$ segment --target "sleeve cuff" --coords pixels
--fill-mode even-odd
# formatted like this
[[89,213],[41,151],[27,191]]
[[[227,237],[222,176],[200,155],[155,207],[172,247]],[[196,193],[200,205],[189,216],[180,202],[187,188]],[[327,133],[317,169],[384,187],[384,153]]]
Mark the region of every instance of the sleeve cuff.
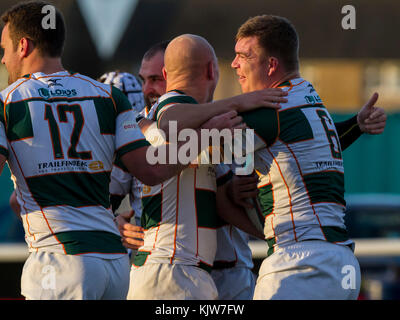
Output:
[[140,139],[126,144],[117,149],[116,156],[120,158],[125,154],[128,152],[141,148],[141,147],[150,146],[150,144],[147,140],[143,139]]

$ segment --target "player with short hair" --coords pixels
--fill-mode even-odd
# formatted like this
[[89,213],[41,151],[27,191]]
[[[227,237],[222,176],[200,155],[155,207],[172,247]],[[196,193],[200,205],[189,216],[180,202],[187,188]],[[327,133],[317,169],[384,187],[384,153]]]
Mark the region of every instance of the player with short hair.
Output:
[[[132,267],[128,299],[216,299],[219,295],[210,274],[216,250],[217,207],[222,203],[224,209],[228,209],[231,214],[241,214],[242,227],[257,234],[246,216],[228,201],[226,187],[231,173],[228,167],[199,163],[192,165],[177,176],[166,181],[155,187],[144,186],[142,193],[143,210],[142,219],[142,226],[145,230],[144,245],[139,248]],[[207,103],[211,100],[218,78],[218,67],[213,49],[203,38],[191,35],[183,35],[172,40],[165,53],[165,77],[167,81],[167,93],[161,96],[148,115],[148,119],[157,119],[166,110],[182,103],[198,104]],[[143,133],[152,144],[164,144],[165,140],[161,138],[155,123]],[[187,67],[187,57],[182,56],[181,52],[189,52],[188,58],[197,62],[197,66]]]
[[[217,249],[215,259],[211,273],[217,287],[219,299],[252,299],[255,283],[254,276],[251,270],[253,266],[251,250],[248,246],[248,234],[220,219],[218,224],[217,233]],[[148,103],[155,102],[161,95],[165,94],[166,82],[161,71],[164,65],[164,53],[169,41],[165,41],[152,46],[144,55],[138,76],[142,79],[143,85],[143,92],[145,99]],[[141,241],[142,234],[140,229],[129,223],[130,216],[123,213],[117,217],[119,228],[126,247],[132,249],[137,249]],[[139,126],[141,126],[143,133],[154,121],[143,118],[149,115],[146,108],[146,113],[141,115],[138,119]],[[119,184],[129,186],[130,176],[128,172],[119,178]],[[236,186],[230,188],[230,195],[237,191]],[[233,182],[239,181],[246,182],[246,177],[239,180],[234,177]],[[136,224],[140,225],[137,216],[135,207]],[[110,187],[111,193],[115,193],[115,189]],[[129,193],[128,189],[120,195]],[[249,190],[249,186],[244,185],[245,189]],[[236,279],[233,283],[231,279]]]
[[[247,112],[242,115],[248,126],[255,130],[255,166],[260,177],[258,198],[265,221],[264,233],[269,247],[268,256],[261,265],[253,299],[357,299],[361,282],[359,264],[353,253],[354,243],[348,236],[343,218],[346,204],[344,198],[344,172],[341,146],[337,130],[327,110],[312,84],[300,77],[298,66],[298,36],[292,24],[285,18],[269,15],[263,15],[248,19],[237,31],[235,50],[236,55],[231,66],[236,70],[243,93],[263,88],[278,87],[288,92],[288,100],[279,111],[265,109]],[[357,138],[364,131],[362,126],[358,127],[356,123],[364,123],[373,134],[383,132],[386,118],[382,109],[374,107],[377,97],[376,93],[355,118],[350,119],[353,124],[349,134]],[[348,289],[342,287],[342,268],[346,265],[354,267],[355,287]],[[378,123],[371,126],[368,122],[378,117]]]
[[146,105],[146,112],[150,111],[152,105],[154,105],[159,97],[165,93],[166,87],[166,82],[164,78],[162,73],[162,69],[164,65],[164,54],[167,47],[170,41],[162,41],[150,47],[145,53],[142,59],[140,68],[139,73],[139,77],[142,82],[142,89]]
[[[0,115],[0,173],[7,159],[11,170],[30,253],[24,267],[21,283],[22,293],[27,299],[122,299],[126,296],[129,280],[129,263],[110,206],[108,187],[113,158],[116,152],[131,174],[150,186],[165,180],[181,171],[187,165],[175,164],[151,165],[147,162],[146,153],[150,146],[137,126],[131,105],[123,93],[114,87],[103,84],[83,75],[64,70],[61,59],[65,29],[62,15],[56,10],[57,29],[44,29],[41,24],[44,2],[19,3],[5,12],[1,18],[5,25],[1,35],[1,46],[4,51],[1,61],[8,69],[10,86],[1,92],[0,99],[4,107]],[[46,286],[41,285],[48,269],[56,275],[56,282]]]
[[[357,115],[344,122],[334,124],[333,128],[335,128],[339,134],[336,144],[338,147],[340,138],[341,149],[343,150],[356,140],[363,132],[374,134],[382,132],[385,125],[386,117],[382,108],[374,107],[378,95],[374,95]],[[204,120],[213,115],[208,109],[201,109],[193,107],[189,109],[190,105],[181,104],[173,108],[167,109],[163,114],[163,116],[158,118],[158,125],[163,131],[168,130],[169,121],[177,121],[179,129],[188,128],[198,128]],[[260,85],[254,90],[271,87],[261,83],[263,79],[268,79],[268,75],[264,75],[267,66],[263,66],[264,70],[257,65],[265,61],[260,57],[256,57],[254,66],[247,69],[254,72],[249,80],[245,75],[241,75],[240,81],[248,84],[248,82]],[[319,105],[320,101],[319,98],[313,96],[314,88],[310,85],[307,97],[308,104],[314,104]],[[265,119],[262,117],[252,116],[250,112],[250,118],[247,113],[244,121],[251,123],[256,120]],[[231,260],[225,259],[226,265],[235,263],[236,259],[233,251]],[[262,127],[265,133],[277,126],[267,126],[263,125]],[[250,59],[247,52],[237,54],[244,58]],[[330,127],[328,131],[328,136],[332,139],[333,129]],[[260,160],[256,154],[256,166],[261,165]],[[290,55],[288,59],[290,65],[295,63]],[[268,182],[261,181],[260,188],[266,184],[268,185]],[[263,112],[268,109],[260,109],[257,113]],[[286,43],[285,41],[278,46],[282,46]],[[268,206],[268,203],[264,203],[263,206]],[[280,37],[275,37],[276,42]],[[225,276],[221,273],[221,279]],[[329,123],[332,127],[333,122]],[[261,196],[265,197],[265,193]],[[225,281],[221,280],[222,284]]]

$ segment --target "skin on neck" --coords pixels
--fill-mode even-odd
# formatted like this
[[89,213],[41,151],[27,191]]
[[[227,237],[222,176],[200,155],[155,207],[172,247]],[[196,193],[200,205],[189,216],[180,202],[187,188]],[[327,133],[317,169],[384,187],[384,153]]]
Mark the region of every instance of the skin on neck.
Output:
[[37,72],[41,72],[46,74],[50,74],[62,71],[64,70],[63,65],[62,67],[61,57],[44,57],[39,54],[37,50],[33,50],[26,58],[22,60],[22,67],[20,76],[27,74],[31,74]]
[[163,73],[167,83],[166,90],[180,90],[196,99],[199,103],[203,103],[211,101],[218,78],[218,72],[215,54],[210,44],[204,38],[194,35],[186,34],[176,38],[170,42],[165,52]]
[[290,71],[286,71],[285,67],[277,58],[273,57],[267,57],[268,61],[266,62],[268,66],[267,77],[265,81],[264,88],[274,88],[284,82],[300,77],[300,73],[297,67],[295,70]]
[[300,73],[299,70],[294,70],[296,71],[289,72],[285,72],[279,75],[276,75],[276,77],[271,77],[271,79],[270,84],[265,88],[274,88],[278,86],[280,84],[284,82],[288,81],[292,79],[298,78],[300,77]]

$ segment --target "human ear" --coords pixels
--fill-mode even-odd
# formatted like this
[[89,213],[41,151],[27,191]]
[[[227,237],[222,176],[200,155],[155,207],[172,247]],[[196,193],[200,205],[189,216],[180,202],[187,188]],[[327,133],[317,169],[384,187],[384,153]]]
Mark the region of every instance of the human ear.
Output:
[[275,57],[269,57],[268,60],[268,76],[270,76],[277,71],[279,64],[279,60]]
[[19,53],[21,58],[23,58],[27,57],[32,50],[33,48],[33,43],[26,38],[24,37],[20,39],[19,44]]

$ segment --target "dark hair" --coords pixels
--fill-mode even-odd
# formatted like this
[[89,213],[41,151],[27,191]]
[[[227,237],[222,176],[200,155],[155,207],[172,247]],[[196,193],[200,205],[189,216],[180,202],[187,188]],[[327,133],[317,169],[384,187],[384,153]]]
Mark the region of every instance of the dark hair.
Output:
[[298,69],[298,59],[299,41],[297,33],[290,21],[282,17],[270,15],[262,15],[250,18],[239,28],[236,37],[236,41],[242,38],[254,36],[257,37],[259,44],[264,49],[266,56],[275,56],[281,60],[286,70],[291,71]]
[[170,42],[170,40],[165,40],[167,41],[163,41],[156,44],[151,47],[145,53],[143,57],[144,60],[148,60],[154,57],[157,53],[162,52],[164,53],[167,47]]
[[45,5],[51,5],[45,2],[33,1],[31,2],[25,2],[17,4],[6,11],[1,17],[2,20],[6,25],[8,22],[10,37],[13,42],[14,48],[15,50],[18,46],[20,39],[25,37],[33,42],[35,46],[43,56],[57,57],[61,56],[63,49],[65,38],[65,29],[64,20],[61,13],[55,8],[55,19],[56,27],[47,29],[43,28],[42,23],[45,13],[42,13],[42,9]]

